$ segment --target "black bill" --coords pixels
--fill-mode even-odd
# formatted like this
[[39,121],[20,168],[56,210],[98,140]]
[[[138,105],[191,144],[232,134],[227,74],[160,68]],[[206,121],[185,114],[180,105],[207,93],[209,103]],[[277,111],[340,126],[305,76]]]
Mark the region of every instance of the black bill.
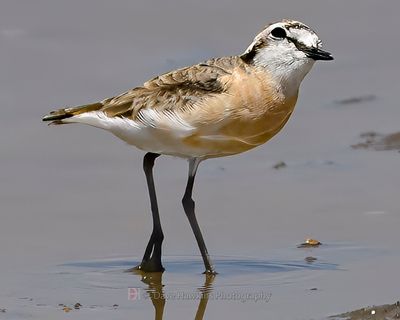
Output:
[[307,57],[312,59],[315,60],[332,60],[334,59],[330,53],[326,51],[316,48],[303,47],[302,50],[306,55]]
[[287,37],[288,41],[292,42],[296,47],[299,50],[304,52],[308,58],[310,58],[314,60],[332,60],[334,59],[331,54],[331,53],[327,52],[315,47],[309,47],[293,38],[289,37]]

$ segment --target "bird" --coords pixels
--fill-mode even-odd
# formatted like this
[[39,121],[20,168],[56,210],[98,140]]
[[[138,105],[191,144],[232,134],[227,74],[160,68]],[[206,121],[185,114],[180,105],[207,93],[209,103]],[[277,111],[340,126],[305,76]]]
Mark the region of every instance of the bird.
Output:
[[192,196],[195,178],[199,164],[204,160],[234,155],[250,150],[267,142],[284,127],[294,110],[301,82],[317,60],[333,60],[332,54],[322,49],[322,42],[311,28],[299,21],[286,19],[266,25],[242,54],[215,58],[190,66],[171,71],[153,78],[142,85],[116,96],[98,102],[55,110],[46,115],[41,119],[55,125],[79,123],[107,130],[130,145],[144,151],[143,168],[146,178],[150,201],[153,223],[153,229],[140,264],[135,268],[144,272],[163,272],[164,268],[161,260],[162,244],[164,237],[161,225],[153,176],[153,169],[156,159],[162,155],[186,159],[189,165],[187,182],[182,201],[184,211],[188,219],[202,256],[206,274],[216,274],[195,214],[195,203]]

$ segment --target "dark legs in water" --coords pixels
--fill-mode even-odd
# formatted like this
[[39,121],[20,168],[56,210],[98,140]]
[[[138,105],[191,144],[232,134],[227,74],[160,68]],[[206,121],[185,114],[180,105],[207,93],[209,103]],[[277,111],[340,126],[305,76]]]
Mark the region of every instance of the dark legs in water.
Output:
[[[147,153],[144,158],[143,165],[144,171],[146,176],[149,193],[153,220],[153,231],[147,246],[141,264],[136,268],[148,272],[157,272],[164,271],[161,261],[161,247],[164,237],[161,226],[156,195],[153,177],[153,168],[155,160],[161,154]],[[189,171],[187,184],[182,202],[184,210],[192,229],[201,252],[206,271],[204,273],[215,274],[215,271],[206,248],[205,243],[195,216],[195,203],[192,198],[192,194],[195,177],[200,160],[194,158],[189,161]]]
[[143,167],[146,177],[150,199],[153,222],[153,230],[145,251],[141,264],[136,268],[147,272],[160,272],[164,271],[161,261],[161,248],[164,237],[161,226],[155,189],[153,177],[153,168],[155,160],[160,154],[151,153],[147,153],[144,157],[143,163]]
[[210,259],[207,249],[205,245],[204,240],[195,215],[195,203],[192,197],[192,193],[193,189],[194,181],[199,163],[201,163],[199,159],[194,158],[189,161],[189,168],[188,179],[187,184],[182,202],[184,209],[186,215],[188,219],[194,234],[200,250],[203,260],[205,267],[205,273],[215,274],[215,271]]

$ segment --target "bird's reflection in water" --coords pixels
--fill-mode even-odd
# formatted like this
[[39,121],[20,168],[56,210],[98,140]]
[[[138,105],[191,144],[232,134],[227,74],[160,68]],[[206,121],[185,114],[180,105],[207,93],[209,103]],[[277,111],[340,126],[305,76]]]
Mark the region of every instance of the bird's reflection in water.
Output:
[[202,320],[206,309],[209,298],[209,295],[212,291],[212,284],[215,278],[215,274],[205,274],[205,281],[203,286],[199,288],[200,293],[201,291],[201,296],[199,304],[197,310],[195,318],[195,320]]
[[[148,295],[151,300],[155,310],[155,320],[162,320],[163,318],[164,309],[166,302],[164,290],[162,280],[163,272],[157,272],[147,273],[139,270],[135,270],[135,273],[141,276],[141,280],[148,285],[146,291]],[[198,288],[200,293],[199,298],[200,298],[195,317],[195,320],[202,320],[204,316],[207,305],[209,298],[209,296],[212,291],[212,286],[215,276],[215,275],[204,274],[205,279],[204,284]]]
[[149,286],[146,290],[151,300],[155,310],[155,320],[163,320],[163,315],[165,303],[165,297],[163,289],[162,278],[163,273],[161,272],[146,273],[142,272],[142,282],[146,283]]

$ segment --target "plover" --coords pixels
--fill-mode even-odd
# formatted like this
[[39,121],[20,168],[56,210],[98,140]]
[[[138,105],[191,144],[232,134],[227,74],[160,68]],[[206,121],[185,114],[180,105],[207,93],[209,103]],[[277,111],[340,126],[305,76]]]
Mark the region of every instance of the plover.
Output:
[[53,111],[43,117],[43,121],[51,121],[51,124],[83,123],[109,131],[129,144],[146,152],[143,163],[149,191],[153,221],[153,230],[141,263],[137,268],[144,271],[164,271],[161,260],[161,247],[164,236],[161,227],[152,171],[155,159],[161,155],[169,155],[187,159],[189,163],[188,181],[182,201],[184,210],[192,228],[204,261],[206,273],[215,273],[195,215],[195,203],[192,198],[193,185],[198,166],[203,160],[237,154],[251,149],[265,143],[283,128],[293,111],[297,100],[300,83],[311,68],[316,60],[333,60],[331,53],[321,50],[321,41],[313,30],[301,22],[290,20],[284,20],[267,26],[258,34],[242,55],[216,58],[158,76],[137,87],[117,96],[95,103]]

